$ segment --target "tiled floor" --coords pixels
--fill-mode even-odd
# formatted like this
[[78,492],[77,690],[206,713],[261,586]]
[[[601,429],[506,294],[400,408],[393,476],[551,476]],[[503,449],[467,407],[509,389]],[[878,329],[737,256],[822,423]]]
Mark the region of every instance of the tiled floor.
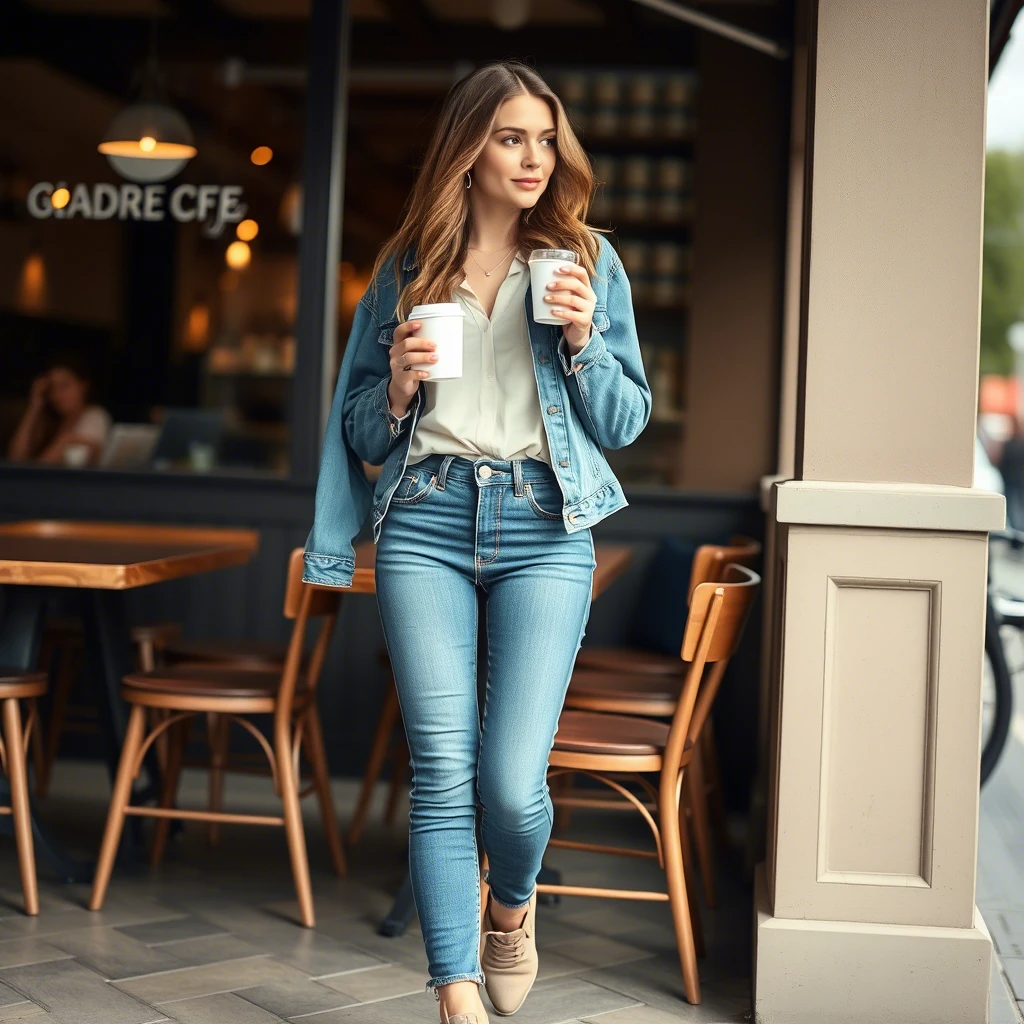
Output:
[[[193,823],[173,842],[164,868],[116,871],[103,912],[86,911],[87,889],[41,877],[42,912],[35,920],[23,916],[12,842],[0,841],[0,1022],[25,1019],[42,1024],[143,1024],[167,1020],[188,1024],[266,1024],[302,1020],[315,1024],[426,1024],[437,1019],[435,1001],[423,989],[427,976],[421,936],[415,922],[401,938],[382,937],[376,931],[404,874],[403,826],[386,831],[373,820],[365,839],[350,855],[350,876],[339,881],[329,871],[322,833],[309,805],[307,831],[318,921],[312,932],[297,926],[283,834],[271,829],[227,828],[218,849],[207,847],[202,827]],[[737,859],[720,872],[720,906],[713,912],[703,909],[708,950],[700,965],[704,1002],[696,1007],[685,1003],[667,905],[568,898],[538,911],[541,971],[537,985],[515,1019],[523,1024],[588,1021],[597,1024],[739,1024],[750,1020],[750,895]],[[993,963],[991,1024],[1020,1024],[1024,994],[1024,728],[1019,722],[1002,763],[983,793],[977,898],[1000,955]],[[75,854],[94,858],[105,811],[106,778],[100,765],[59,763],[45,815]],[[547,861],[575,883],[658,888],[658,871],[650,862],[613,860],[554,850]],[[234,776],[228,783],[229,806],[257,812],[270,810],[265,779]],[[604,841],[645,843],[644,832],[625,815]],[[336,804],[344,822],[354,799],[354,783],[335,782]],[[202,805],[201,777],[186,775],[186,801]],[[580,814],[573,826],[586,834],[587,818]]]
[[[300,1019],[316,1024],[426,1024],[437,1019],[436,1002],[423,988],[427,977],[421,934],[415,924],[400,938],[386,938],[376,931],[404,874],[404,838],[401,824],[389,832],[375,824],[352,854],[350,876],[340,881],[330,873],[321,830],[310,805],[307,826],[317,917],[315,931],[297,926],[282,831],[228,827],[217,850],[207,847],[202,826],[191,822],[174,842],[164,868],[116,871],[103,912],[86,911],[87,889],[41,877],[42,911],[36,920],[22,915],[12,843],[0,842],[0,1021],[27,1020],[60,1024],[140,1024],[168,1020],[189,1024],[257,1024]],[[542,970],[532,994],[515,1019],[522,1024],[593,1021],[603,1024],[667,1024],[684,1021],[724,1024],[750,1020],[750,895],[737,868],[724,867],[720,908],[704,914],[708,951],[700,966],[704,1002],[695,1008],[684,1001],[668,905],[569,898],[537,911]],[[100,766],[61,763],[44,814],[77,853],[94,857],[105,807],[106,780]],[[553,851],[548,862],[577,883],[659,888],[657,866],[643,861],[624,862],[566,851]],[[261,807],[268,783],[258,778],[233,777],[228,782],[229,806]],[[339,781],[335,797],[343,822],[353,801],[354,785]],[[612,842],[645,841],[624,815]],[[186,778],[189,802],[202,805],[198,778]]]

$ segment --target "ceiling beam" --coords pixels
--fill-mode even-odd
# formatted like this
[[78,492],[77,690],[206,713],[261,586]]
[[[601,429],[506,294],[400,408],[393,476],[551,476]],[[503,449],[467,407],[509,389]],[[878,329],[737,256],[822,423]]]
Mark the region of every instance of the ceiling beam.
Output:
[[[560,65],[566,64],[566,35],[547,26],[532,26],[503,33],[486,24],[444,23],[444,30],[434,33],[427,53],[421,32],[397,30],[392,23],[358,23],[353,26],[352,57],[354,66],[408,64],[447,65],[468,60],[475,62],[513,58]],[[86,49],[102,60],[141,61],[148,50],[151,19],[118,17],[101,18],[30,10],[14,0],[1,0],[0,5],[0,56],[69,60]],[[171,17],[160,23],[158,39],[159,56],[165,60],[220,61],[235,55],[251,63],[306,65],[309,28],[305,20],[286,19],[234,22],[231,32],[220,34]],[[603,27],[572,27],[572,52],[585,56],[587,64],[607,63],[616,66],[692,66],[694,55],[692,33],[639,26],[630,41],[636,45],[624,49],[620,38]]]

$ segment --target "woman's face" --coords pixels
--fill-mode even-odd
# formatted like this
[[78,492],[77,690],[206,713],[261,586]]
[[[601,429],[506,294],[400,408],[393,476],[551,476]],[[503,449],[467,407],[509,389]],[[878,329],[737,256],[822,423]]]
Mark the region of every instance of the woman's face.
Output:
[[478,195],[524,210],[534,207],[547,187],[556,162],[555,124],[550,108],[543,99],[529,95],[520,95],[508,100],[501,105],[492,124],[492,131],[471,172],[473,189],[479,189]]
[[88,385],[68,368],[59,366],[52,369],[49,374],[49,387],[47,393],[50,405],[59,416],[67,417],[79,412],[85,407]]

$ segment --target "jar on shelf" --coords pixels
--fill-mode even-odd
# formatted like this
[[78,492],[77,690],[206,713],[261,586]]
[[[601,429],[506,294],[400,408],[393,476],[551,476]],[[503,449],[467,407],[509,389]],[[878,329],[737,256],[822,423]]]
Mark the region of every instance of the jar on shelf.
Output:
[[591,129],[597,137],[610,137],[619,133],[622,119],[622,78],[616,73],[608,72],[597,75],[593,80]]
[[656,118],[658,95],[658,84],[656,76],[652,74],[633,75],[629,81],[626,92],[627,96],[626,133],[632,138],[651,138],[657,133]]
[[619,162],[613,157],[605,155],[596,155],[592,161],[593,172],[598,185],[590,210],[590,216],[596,220],[607,221],[613,217],[617,208],[618,195]]
[[642,220],[648,217],[650,213],[652,196],[652,161],[649,157],[641,155],[628,157],[622,164],[622,216],[631,220]]
[[574,71],[566,71],[559,77],[559,94],[571,122],[578,133],[582,134],[586,132],[589,126],[590,118],[590,91],[588,77],[585,73]]
[[673,72],[665,78],[662,94],[662,132],[668,139],[684,138],[692,132],[694,125],[694,108],[695,76],[687,73]]

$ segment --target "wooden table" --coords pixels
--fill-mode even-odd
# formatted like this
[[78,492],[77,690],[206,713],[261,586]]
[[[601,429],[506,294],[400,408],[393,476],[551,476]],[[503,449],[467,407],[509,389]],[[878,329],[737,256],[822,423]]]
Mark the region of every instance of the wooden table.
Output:
[[[592,598],[596,599],[603,592],[627,569],[632,559],[632,548],[620,545],[595,544],[595,557],[596,565],[593,576]],[[408,873],[390,910],[382,922],[379,929],[382,935],[394,936],[402,934],[415,914],[415,908],[410,878]],[[355,568],[351,592],[370,594],[375,592],[375,546],[371,541],[355,546]],[[542,865],[538,880],[557,885],[560,881],[559,873]]]
[[[245,530],[53,521],[36,521],[0,524],[0,585],[3,589],[4,613],[0,628],[0,666],[29,671],[37,665],[45,608],[53,587],[80,590],[86,641],[86,664],[96,679],[108,767],[113,779],[125,733],[126,713],[120,694],[121,679],[134,668],[123,591],[167,580],[203,573],[249,561],[258,547],[259,533]],[[88,881],[93,866],[72,863],[33,820],[36,848],[68,881]],[[12,827],[10,816],[1,816],[0,834]],[[0,804],[6,795],[6,781],[0,776]],[[148,761],[151,787],[155,776],[154,759]]]

